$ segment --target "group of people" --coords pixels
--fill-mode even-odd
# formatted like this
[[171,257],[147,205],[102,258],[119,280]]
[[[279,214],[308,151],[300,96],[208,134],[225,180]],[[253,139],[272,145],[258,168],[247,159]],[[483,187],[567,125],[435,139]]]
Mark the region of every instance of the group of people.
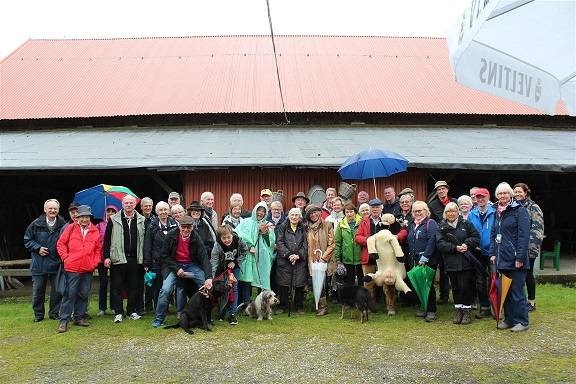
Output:
[[[67,332],[70,323],[84,327],[89,326],[88,303],[94,269],[99,271],[99,316],[108,311],[108,269],[110,273],[110,307],[116,324],[127,318],[137,320],[147,311],[156,313],[151,327],[158,328],[163,324],[173,297],[178,315],[184,308],[186,298],[199,288],[210,290],[215,282],[221,282],[229,289],[217,311],[218,319],[237,325],[238,306],[251,300],[255,290],[274,290],[281,298],[277,314],[290,309],[303,314],[306,289],[311,287],[312,264],[319,261],[327,263],[325,283],[316,311],[317,317],[328,314],[328,300],[335,298],[333,275],[343,275],[345,283],[366,286],[375,302],[385,298],[388,315],[396,315],[397,293],[392,286],[384,285],[384,290],[379,289],[367,275],[377,271],[376,255],[368,252],[367,239],[383,230],[389,230],[398,241],[405,256],[397,258],[408,271],[421,264],[440,271],[440,291],[438,300],[433,286],[425,303],[415,303],[420,309],[415,313],[429,323],[436,320],[436,303],[447,303],[450,287],[454,298],[454,324],[470,324],[472,306],[477,299],[480,306],[476,318],[491,317],[487,271],[491,266],[513,280],[505,305],[505,316],[497,328],[518,331],[529,329],[528,312],[535,309],[534,261],[540,251],[544,228],[542,211],[530,198],[530,190],[526,184],[499,184],[495,191],[497,202],[491,203],[488,189],[475,187],[457,200],[449,196],[449,185],[443,180],[434,185],[435,195],[429,204],[415,200],[413,189],[405,188],[397,195],[392,185],[383,189],[384,202],[360,190],[355,200],[338,196],[335,188],[327,188],[325,202],[315,206],[302,191],[291,198],[292,206],[286,213],[282,201],[274,200],[270,189],[262,189],[258,203],[249,211],[244,208],[242,195],[236,192],[230,196],[230,205],[220,221],[214,207],[214,194],[206,192],[184,209],[179,193],[172,192],[154,207],[152,199],[146,197],[139,201],[141,213],[136,210],[137,199],[129,194],[123,198],[121,207],[107,206],[104,219],[95,226],[90,206],[71,203],[68,222],[59,215],[60,203],[52,198],[44,203],[44,213],[30,224],[24,236],[25,247],[31,252],[34,321],[42,321],[45,316],[44,304],[47,281],[52,285],[48,317],[59,320],[58,332]],[[63,276],[66,283],[61,296],[55,288],[57,278]],[[528,290],[528,302],[524,291],[524,284]]]

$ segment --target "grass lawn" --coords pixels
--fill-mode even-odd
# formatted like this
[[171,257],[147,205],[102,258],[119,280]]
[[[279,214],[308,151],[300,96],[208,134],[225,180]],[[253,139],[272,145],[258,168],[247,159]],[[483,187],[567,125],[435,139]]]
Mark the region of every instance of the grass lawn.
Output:
[[[538,285],[537,290],[537,310],[530,315],[531,330],[519,334],[496,330],[494,320],[475,320],[469,327],[451,324],[452,309],[449,305],[439,306],[439,321],[427,323],[415,317],[413,308],[401,307],[397,316],[389,317],[381,311],[370,316],[369,323],[360,324],[358,318],[339,320],[337,306],[333,306],[328,316],[317,318],[311,313],[303,315],[276,315],[273,321],[258,321],[241,316],[236,327],[218,321],[211,332],[197,330],[194,335],[188,335],[179,329],[154,329],[150,326],[153,316],[147,315],[137,321],[127,319],[121,324],[113,324],[112,316],[94,317],[89,328],[71,326],[66,334],[57,334],[57,321],[47,319],[34,324],[29,297],[0,299],[0,383],[29,382],[41,383],[92,382],[214,382],[268,383],[272,382],[405,383],[576,383],[576,289],[557,285]],[[89,313],[95,314],[97,298],[93,297]],[[167,318],[168,325],[175,322],[175,315]]]

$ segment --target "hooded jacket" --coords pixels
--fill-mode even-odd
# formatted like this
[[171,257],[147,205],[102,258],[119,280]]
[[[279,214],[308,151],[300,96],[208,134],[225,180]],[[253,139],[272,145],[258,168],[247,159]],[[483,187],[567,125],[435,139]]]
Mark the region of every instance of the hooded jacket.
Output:
[[522,269],[529,269],[528,249],[530,232],[530,222],[528,214],[525,208],[520,205],[517,201],[512,201],[506,208],[499,217],[496,212],[496,219],[491,234],[491,240],[489,254],[491,256],[496,256],[496,265],[499,270],[515,270],[515,261],[519,261],[523,263]]
[[79,273],[92,273],[96,268],[102,259],[102,247],[99,230],[91,223],[89,224],[88,231],[83,238],[81,228],[78,222],[67,226],[57,243],[57,247],[60,257],[64,264],[64,270],[68,272]]
[[353,265],[357,265],[361,264],[362,247],[354,241],[355,236],[362,218],[357,216],[355,220],[355,225],[352,230],[346,217],[336,224],[335,233],[335,256],[336,260],[345,264]]
[[479,232],[480,236],[480,246],[482,255],[487,258],[489,254],[491,233],[494,223],[496,215],[496,211],[494,207],[490,205],[486,205],[486,210],[484,221],[482,223],[480,211],[478,207],[475,207],[468,215],[467,220],[471,222]]

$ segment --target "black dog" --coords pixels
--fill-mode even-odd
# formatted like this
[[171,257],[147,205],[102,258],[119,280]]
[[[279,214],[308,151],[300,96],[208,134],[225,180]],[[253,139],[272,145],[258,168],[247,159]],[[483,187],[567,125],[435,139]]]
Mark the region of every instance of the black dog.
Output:
[[185,306],[183,311],[180,314],[179,323],[173,325],[165,326],[164,329],[182,328],[186,332],[189,334],[193,334],[194,332],[192,328],[197,327],[210,332],[209,324],[211,321],[211,315],[213,300],[213,292],[214,292],[220,295],[224,292],[224,285],[218,283],[213,285],[211,290],[202,287],[192,295]]
[[345,271],[344,274],[334,274],[336,290],[338,301],[341,306],[341,312],[340,319],[344,319],[344,310],[347,305],[350,309],[350,316],[353,317],[353,309],[356,308],[361,314],[361,324],[368,320],[368,311],[375,313],[376,309],[373,304],[369,291],[365,287],[344,283]]

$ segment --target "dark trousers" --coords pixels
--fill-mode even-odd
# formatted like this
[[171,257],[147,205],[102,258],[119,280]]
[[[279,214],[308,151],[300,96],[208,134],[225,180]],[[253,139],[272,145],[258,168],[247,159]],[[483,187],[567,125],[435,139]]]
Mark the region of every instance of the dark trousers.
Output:
[[138,297],[143,291],[139,288],[143,283],[143,268],[141,264],[137,264],[135,258],[128,258],[128,262],[124,264],[111,265],[110,271],[111,287],[111,303],[116,314],[124,314],[123,299],[124,292],[127,292],[127,300],[126,313],[131,314],[138,311],[138,307],[141,303]]
[[[108,304],[108,286],[109,282],[108,273],[108,268],[104,267],[103,263],[98,264],[99,284],[99,310],[105,311],[108,307],[107,302]],[[110,302],[110,308],[112,308],[112,304]]]
[[475,272],[474,270],[463,270],[465,271],[448,272],[449,277],[452,289],[454,304],[459,304],[467,306],[471,306],[474,300]]
[[357,265],[348,264],[344,264],[346,271],[345,283],[348,284],[362,286],[364,285],[364,276],[362,266],[361,264]]
[[93,275],[92,273],[81,273],[65,272],[66,276],[66,289],[63,297],[59,315],[61,322],[68,322],[71,320],[79,320],[86,317]]
[[450,284],[448,275],[446,271],[445,272],[444,262],[442,257],[439,257],[438,269],[439,271],[440,279],[439,284],[439,288],[440,298],[443,298],[448,299],[450,290]]
[[[295,287],[294,290],[293,305],[291,306],[297,310],[303,310],[304,287]],[[283,309],[288,309],[289,303],[289,286],[279,286],[279,290],[280,302],[279,307]]]
[[534,268],[535,260],[537,259],[533,258],[529,258],[530,265],[530,269],[527,274],[526,279],[526,283],[528,298],[528,300],[535,300],[536,284],[533,272]]
[[[484,308],[490,308],[490,303],[488,293],[489,289],[488,276],[486,273],[481,273],[476,269],[476,294],[477,294],[480,306]],[[485,271],[487,271],[489,260],[486,256],[480,256],[476,258],[483,266]]]
[[526,297],[524,290],[525,281],[526,281],[527,270],[514,269],[516,270],[506,270],[501,272],[512,279],[510,289],[504,303],[505,319],[506,323],[513,326],[517,324],[521,324],[527,326],[529,322],[528,315],[528,311]]
[[49,280],[51,289],[49,304],[49,317],[54,318],[58,318],[61,304],[62,296],[56,291],[55,284],[56,273],[52,274],[32,275],[32,281],[33,285],[32,290],[32,303],[35,319],[43,319],[45,315],[45,296],[47,283]]

